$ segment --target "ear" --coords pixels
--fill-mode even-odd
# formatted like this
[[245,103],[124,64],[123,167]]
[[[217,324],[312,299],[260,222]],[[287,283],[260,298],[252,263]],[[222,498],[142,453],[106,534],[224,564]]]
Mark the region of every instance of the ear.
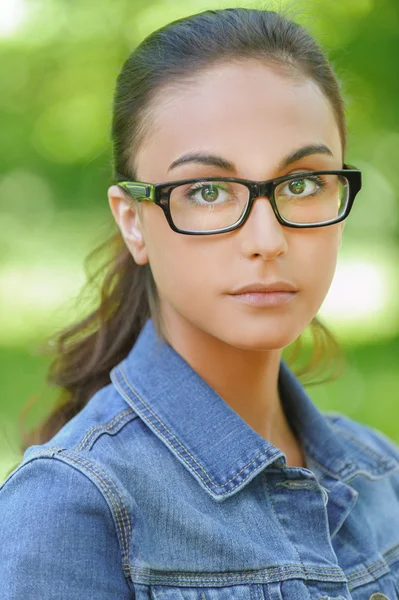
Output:
[[137,264],[142,265],[146,264],[149,260],[144,238],[141,217],[141,213],[140,206],[138,202],[134,200],[130,202],[120,187],[113,185],[108,190],[108,199],[111,211],[120,230],[124,240],[134,259]]

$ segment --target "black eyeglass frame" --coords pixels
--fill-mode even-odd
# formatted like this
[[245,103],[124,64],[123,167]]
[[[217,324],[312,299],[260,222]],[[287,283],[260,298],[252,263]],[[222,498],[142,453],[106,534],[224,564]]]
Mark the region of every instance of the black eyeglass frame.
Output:
[[[352,165],[344,164],[343,169],[337,170],[325,170],[300,172],[265,181],[257,181],[228,177],[205,177],[180,180],[164,183],[152,184],[127,180],[120,176],[121,180],[115,184],[126,192],[135,200],[139,202],[145,200],[150,201],[159,206],[163,211],[171,229],[178,233],[189,235],[208,235],[228,232],[239,228],[246,222],[256,198],[264,196],[268,198],[278,222],[285,226],[299,229],[321,227],[331,225],[346,219],[352,208],[356,196],[362,186],[361,171]],[[180,185],[200,182],[229,181],[243,184],[249,189],[249,196],[246,207],[238,221],[232,225],[221,229],[203,231],[193,230],[189,231],[180,229],[174,224],[170,209],[170,198],[172,190]],[[275,188],[283,182],[322,174],[341,175],[346,177],[349,183],[349,195],[347,205],[343,214],[334,219],[322,223],[302,224],[293,223],[283,218],[279,213],[274,196]]]

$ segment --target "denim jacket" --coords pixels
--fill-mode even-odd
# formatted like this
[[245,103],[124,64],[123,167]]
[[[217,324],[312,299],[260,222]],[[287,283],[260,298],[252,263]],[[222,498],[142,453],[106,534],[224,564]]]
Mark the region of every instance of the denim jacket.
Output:
[[126,358],[111,370],[111,382],[93,395],[85,407],[47,443],[28,447],[21,462],[0,486],[0,600],[342,600],[399,599],[399,448],[380,432],[339,414],[319,412],[284,361],[280,363],[279,384],[284,411],[301,439],[308,468],[287,467],[284,453],[251,428],[190,366],[171,346],[157,337],[150,319]]

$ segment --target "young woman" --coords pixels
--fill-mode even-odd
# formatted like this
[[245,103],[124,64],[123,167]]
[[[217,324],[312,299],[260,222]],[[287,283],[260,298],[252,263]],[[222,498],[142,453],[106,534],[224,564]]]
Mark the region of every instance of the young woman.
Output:
[[115,179],[108,191],[109,205],[118,228],[112,241],[115,256],[105,277],[99,309],[59,337],[59,357],[51,379],[65,391],[61,405],[42,429],[36,443],[27,447],[22,462],[3,483],[0,494],[0,597],[4,600],[152,599],[157,600],[391,600],[399,598],[399,449],[381,433],[341,415],[320,413],[282,356],[282,350],[300,337],[308,325],[322,335],[316,316],[332,281],[344,223],[362,183],[359,170],[345,164],[345,112],[337,79],[318,45],[302,27],[271,11],[233,9],[209,11],[174,22],[150,35],[127,60],[117,80],[113,125]]

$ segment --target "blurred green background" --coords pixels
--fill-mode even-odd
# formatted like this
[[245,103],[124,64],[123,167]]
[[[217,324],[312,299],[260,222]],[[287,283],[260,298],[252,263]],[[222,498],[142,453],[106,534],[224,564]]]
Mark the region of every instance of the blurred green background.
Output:
[[27,427],[37,424],[51,408],[56,392],[45,385],[47,359],[39,355],[36,347],[55,329],[72,322],[85,309],[73,303],[85,280],[83,261],[88,253],[116,228],[105,197],[111,174],[110,127],[113,89],[118,71],[134,47],[151,31],[176,18],[210,8],[241,6],[260,8],[286,8],[315,35],[326,50],[341,81],[347,104],[349,131],[348,162],[363,169],[365,183],[346,226],[335,279],[320,314],[341,343],[349,363],[340,381],[307,389],[321,409],[339,411],[379,429],[399,443],[398,404],[399,313],[397,300],[399,289],[399,167],[399,82],[397,61],[399,56],[399,0],[322,0],[284,3],[184,0],[3,0],[0,5],[0,360],[0,479],[21,458],[17,425],[17,419],[27,401],[40,394],[42,399],[27,419]]

